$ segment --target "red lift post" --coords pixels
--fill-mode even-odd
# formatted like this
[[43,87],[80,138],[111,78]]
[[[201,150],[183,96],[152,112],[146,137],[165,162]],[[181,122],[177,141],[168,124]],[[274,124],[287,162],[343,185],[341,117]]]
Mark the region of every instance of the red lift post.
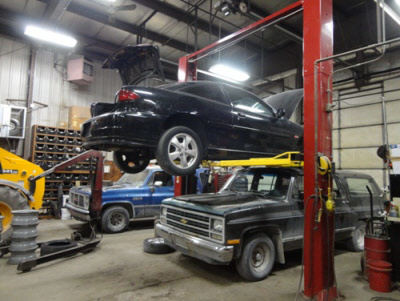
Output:
[[[315,221],[320,202],[313,197],[320,187],[324,193],[328,185],[327,181],[318,177],[316,168],[317,154],[320,153],[332,159],[332,148],[331,129],[332,121],[331,114],[327,112],[327,105],[331,102],[330,96],[327,92],[331,84],[332,62],[328,61],[317,65],[318,60],[332,55],[333,49],[333,31],[332,0],[306,0],[296,2],[232,34],[217,41],[194,53],[181,57],[179,61],[178,80],[182,82],[197,80],[196,61],[208,55],[226,48],[232,45],[263,28],[267,27],[304,10],[303,25],[304,44],[303,48],[304,70],[304,168],[305,212],[304,235],[304,293],[306,297],[321,300],[331,300],[337,297],[333,259],[334,241],[334,214],[327,214],[325,209],[319,223]],[[317,79],[314,78],[314,65],[318,66]],[[318,87],[315,91],[315,83]]]
[[304,190],[305,209],[304,230],[304,294],[309,297],[317,296],[318,300],[331,300],[337,297],[334,267],[334,231],[335,225],[334,214],[329,214],[324,209],[320,222],[316,222],[316,217],[322,203],[312,196],[319,195],[318,187],[322,189],[325,194],[328,184],[326,180],[319,176],[316,169],[317,153],[327,156],[332,161],[332,114],[327,112],[328,106],[332,101],[328,91],[331,85],[333,66],[332,60],[316,63],[320,58],[330,57],[333,53],[333,29],[332,0],[305,0],[303,18],[303,44],[304,108]]

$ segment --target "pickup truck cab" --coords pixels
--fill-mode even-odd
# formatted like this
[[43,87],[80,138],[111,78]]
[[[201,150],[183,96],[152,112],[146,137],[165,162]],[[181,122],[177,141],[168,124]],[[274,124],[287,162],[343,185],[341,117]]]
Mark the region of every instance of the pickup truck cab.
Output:
[[[167,199],[162,202],[160,220],[155,227],[155,235],[163,238],[168,245],[185,254],[212,264],[226,264],[235,263],[238,273],[244,278],[250,281],[257,281],[266,278],[276,262],[285,263],[285,251],[302,248],[304,219],[303,188],[303,173],[302,169],[286,168],[247,168],[236,172],[218,193],[195,195],[188,195]],[[359,251],[363,250],[363,238],[365,231],[365,221],[370,212],[369,197],[366,185],[372,189],[375,214],[383,208],[383,195],[373,178],[365,174],[337,172],[334,177],[334,189],[336,196],[336,240],[346,240],[352,250]]]
[[[149,219],[159,216],[161,200],[174,196],[174,178],[156,166],[152,166],[137,174],[124,174],[114,185],[107,187],[103,187],[102,200],[102,213],[101,222],[102,228],[105,232],[112,233],[120,232],[126,229],[130,220]],[[75,219],[83,221],[90,221],[89,208],[89,203],[91,194],[91,190],[89,186],[82,186],[70,188],[69,199],[66,205]]]

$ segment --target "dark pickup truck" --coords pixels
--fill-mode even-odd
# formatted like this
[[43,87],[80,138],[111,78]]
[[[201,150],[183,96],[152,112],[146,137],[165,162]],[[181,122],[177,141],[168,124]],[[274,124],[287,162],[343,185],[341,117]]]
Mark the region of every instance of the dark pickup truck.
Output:
[[[185,254],[212,264],[228,264],[235,261],[237,272],[248,281],[257,281],[263,279],[271,272],[275,262],[285,263],[285,251],[302,248],[304,217],[303,190],[303,174],[301,169],[247,168],[235,173],[218,193],[195,195],[188,195],[167,199],[162,202],[160,221],[155,224],[155,235],[163,238],[168,245]],[[373,193],[374,211],[377,215],[383,208],[383,193],[370,175],[348,172],[337,172],[334,177],[334,187],[336,206],[335,214],[336,226],[336,241],[344,240],[353,251],[362,251],[364,246],[365,221],[370,215],[369,195],[366,186],[370,187]]]

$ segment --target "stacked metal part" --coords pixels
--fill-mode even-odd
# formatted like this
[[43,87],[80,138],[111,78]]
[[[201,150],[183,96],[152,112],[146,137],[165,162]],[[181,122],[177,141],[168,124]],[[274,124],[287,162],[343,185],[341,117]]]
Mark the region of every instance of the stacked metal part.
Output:
[[38,210],[16,210],[11,212],[13,213],[12,228],[13,230],[11,238],[11,244],[9,249],[11,253],[11,257],[8,261],[8,264],[18,264],[22,262],[36,258],[35,250],[39,247],[36,242],[37,232],[37,226],[39,222],[38,217]]
[[2,223],[4,218],[1,214],[0,216],[0,242],[1,244],[2,240],[1,234],[3,230],[3,228]]

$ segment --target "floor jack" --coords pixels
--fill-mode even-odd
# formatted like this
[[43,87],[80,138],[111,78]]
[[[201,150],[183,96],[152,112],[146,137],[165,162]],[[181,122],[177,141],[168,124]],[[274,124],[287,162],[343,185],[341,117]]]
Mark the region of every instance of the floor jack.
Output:
[[[103,157],[100,151],[89,150],[57,165],[30,180],[30,191],[32,194],[35,190],[35,185],[36,181],[53,173],[53,172],[62,171],[67,167],[89,159],[91,164],[95,160],[95,170],[91,174],[91,180],[92,198],[90,204],[91,220],[88,224],[88,229],[85,231],[76,231],[71,234],[71,240],[77,243],[77,245],[73,247],[49,254],[38,257],[34,259],[22,262],[17,266],[17,270],[24,272],[30,271],[35,266],[54,260],[75,255],[79,253],[89,253],[98,245],[101,240],[96,234],[96,225],[101,213],[102,184],[103,176]],[[0,248],[0,254],[4,255],[9,252],[9,246],[4,246]],[[44,243],[38,243],[39,247]]]

